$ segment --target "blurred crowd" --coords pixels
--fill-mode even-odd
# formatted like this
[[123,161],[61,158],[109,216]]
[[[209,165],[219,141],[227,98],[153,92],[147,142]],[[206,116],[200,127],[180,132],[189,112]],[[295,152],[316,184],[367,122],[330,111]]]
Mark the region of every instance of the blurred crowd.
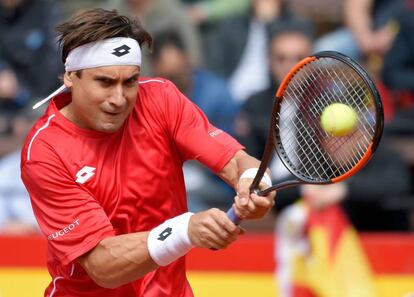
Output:
[[[372,161],[357,175],[345,182],[326,187],[284,189],[277,194],[276,213],[303,197],[313,208],[318,209],[334,204],[340,204],[358,230],[369,231],[414,231],[414,190],[413,183],[414,161],[414,141],[414,33],[414,0],[180,0],[0,0],[0,232],[18,234],[38,231],[31,211],[30,202],[20,179],[19,162],[21,145],[28,130],[42,111],[32,111],[33,102],[45,97],[59,85],[59,78],[63,73],[63,64],[59,57],[54,28],[58,22],[80,9],[95,7],[113,9],[138,17],[155,40],[153,49],[144,49],[142,75],[164,77],[174,82],[182,92],[203,110],[213,124],[235,136],[251,154],[260,159],[266,138],[270,112],[275,92],[280,82],[291,67],[304,57],[316,51],[333,50],[345,53],[361,63],[371,74],[382,96],[385,111],[386,129],[379,149]],[[211,207],[227,208],[232,204],[234,193],[217,177],[193,161],[184,166],[190,211],[197,211]],[[276,156],[271,165],[274,182],[285,179],[288,173]]]

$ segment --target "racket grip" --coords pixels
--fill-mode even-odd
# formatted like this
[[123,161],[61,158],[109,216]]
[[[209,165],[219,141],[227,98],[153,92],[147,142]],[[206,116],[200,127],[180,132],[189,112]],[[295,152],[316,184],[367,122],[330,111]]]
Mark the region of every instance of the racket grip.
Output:
[[240,224],[241,220],[236,214],[233,207],[232,207],[227,211],[227,215],[232,222],[237,225]]

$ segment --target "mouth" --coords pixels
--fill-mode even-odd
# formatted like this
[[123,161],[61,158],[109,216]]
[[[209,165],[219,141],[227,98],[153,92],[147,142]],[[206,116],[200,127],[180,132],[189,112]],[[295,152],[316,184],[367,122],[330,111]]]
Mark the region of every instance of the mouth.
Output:
[[104,111],[102,112],[106,115],[110,116],[114,117],[112,116],[117,116],[121,114],[121,112],[116,112]]

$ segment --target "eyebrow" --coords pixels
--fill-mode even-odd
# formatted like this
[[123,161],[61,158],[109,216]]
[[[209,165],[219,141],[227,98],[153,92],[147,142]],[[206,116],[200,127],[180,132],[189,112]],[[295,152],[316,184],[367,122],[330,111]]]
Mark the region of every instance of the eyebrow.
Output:
[[[96,74],[98,75],[94,75],[93,78],[95,80],[103,80],[103,79],[112,81],[116,81],[117,79],[109,75],[101,74]],[[139,74],[140,73],[135,73],[130,76],[124,79],[123,81],[127,81],[133,79],[138,78]]]
[[125,81],[132,80],[133,79],[137,79],[139,77],[139,73],[134,73],[134,74],[124,80]]

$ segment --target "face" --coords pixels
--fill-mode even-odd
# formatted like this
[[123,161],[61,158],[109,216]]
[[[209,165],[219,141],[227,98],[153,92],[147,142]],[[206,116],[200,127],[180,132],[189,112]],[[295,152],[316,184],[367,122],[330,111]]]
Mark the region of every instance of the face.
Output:
[[281,10],[281,0],[252,0],[252,5],[254,14],[256,19],[261,22],[267,23],[279,17]]
[[312,49],[310,40],[305,36],[299,33],[295,33],[284,33],[272,39],[270,50],[270,68],[273,76],[276,81],[280,83],[293,66],[297,63],[302,59],[310,54]]
[[140,71],[139,67],[135,66],[108,66],[82,70],[80,77],[74,72],[69,72],[65,73],[64,80],[65,85],[71,88],[72,94],[72,102],[60,110],[63,115],[80,127],[86,129],[110,133],[114,132],[120,128],[135,105],[138,89],[138,79]]
[[173,46],[165,46],[161,51],[158,59],[154,63],[153,68],[156,75],[166,78],[172,81],[179,89],[181,91],[185,93],[188,90],[191,78],[191,69],[188,57],[186,56],[184,52],[177,48]]

